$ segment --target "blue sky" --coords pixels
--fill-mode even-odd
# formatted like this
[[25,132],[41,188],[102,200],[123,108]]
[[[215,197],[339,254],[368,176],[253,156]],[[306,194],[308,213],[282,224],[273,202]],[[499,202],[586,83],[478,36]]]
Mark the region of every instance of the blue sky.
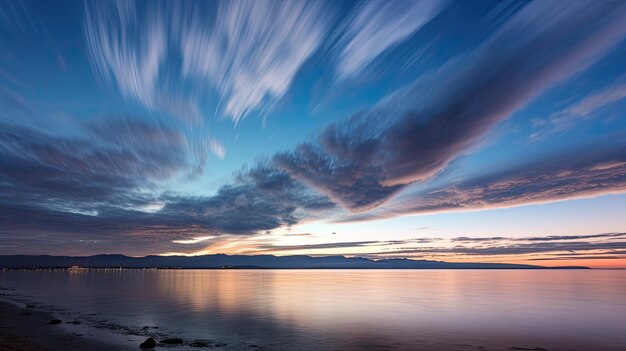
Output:
[[[340,254],[458,260],[520,261],[542,259],[541,264],[582,262],[605,266],[625,265],[624,244],[619,235],[579,237],[625,231],[626,173],[626,75],[626,6],[619,2],[576,1],[569,4],[534,1],[395,1],[292,1],[137,1],[4,1],[0,2],[0,160],[0,224],[0,253],[96,254],[118,252],[128,254],[274,253]],[[479,242],[494,249],[483,255],[451,250],[462,236],[478,239],[463,244],[466,249],[484,238],[502,237]],[[536,244],[541,236],[549,238],[534,252],[512,255],[501,249],[518,246],[522,237]],[[573,245],[550,248],[553,236]],[[420,251],[393,254],[399,246]]]

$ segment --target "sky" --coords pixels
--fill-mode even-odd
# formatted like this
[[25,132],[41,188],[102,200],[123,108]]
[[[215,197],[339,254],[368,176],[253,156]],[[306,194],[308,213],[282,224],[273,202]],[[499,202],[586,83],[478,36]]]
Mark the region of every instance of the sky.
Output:
[[0,254],[88,255],[110,253],[131,255],[268,254],[346,255],[374,258],[402,258],[470,262],[508,262],[550,266],[577,265],[626,269],[626,3],[618,1],[445,1],[441,0],[345,1],[39,1],[0,0]]

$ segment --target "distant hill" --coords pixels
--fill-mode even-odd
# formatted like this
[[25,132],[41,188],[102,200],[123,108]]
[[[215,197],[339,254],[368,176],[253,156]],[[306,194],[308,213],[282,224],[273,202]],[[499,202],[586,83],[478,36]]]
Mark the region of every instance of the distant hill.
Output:
[[[284,256],[262,255],[235,255],[216,254],[200,256],[158,256],[130,257],[122,255],[105,255],[85,256],[13,255],[0,256],[0,268],[56,268],[78,266],[96,268],[110,268],[114,267],[133,268],[168,268],[201,269],[238,268],[267,269],[543,269],[547,267],[531,265],[496,263],[458,263],[438,261],[402,259],[392,259],[374,260],[358,257],[331,256],[315,257],[303,255]],[[560,268],[587,268],[585,267],[556,267]]]

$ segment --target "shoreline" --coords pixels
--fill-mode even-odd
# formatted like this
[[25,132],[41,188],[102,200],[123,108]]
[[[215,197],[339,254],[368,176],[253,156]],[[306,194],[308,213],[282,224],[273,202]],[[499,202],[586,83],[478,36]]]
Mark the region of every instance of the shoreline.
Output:
[[51,324],[52,320],[56,319],[53,314],[32,308],[21,307],[3,298],[0,302],[0,351],[33,351],[38,350],[61,351],[80,351],[84,350],[103,351],[107,350],[114,351],[135,350],[139,347],[124,346],[105,342],[96,338],[68,330],[62,325]]
[[150,350],[166,349],[179,350],[199,350],[206,349],[225,350],[249,350],[215,340],[203,339],[184,340],[168,333],[155,326],[136,327],[120,325],[105,319],[94,322],[87,316],[82,316],[54,307],[23,299],[19,299],[20,295],[10,294],[15,289],[0,287],[0,345],[0,351],[106,351],[120,351],[143,350],[140,345],[150,339],[154,339],[154,346],[145,349]]

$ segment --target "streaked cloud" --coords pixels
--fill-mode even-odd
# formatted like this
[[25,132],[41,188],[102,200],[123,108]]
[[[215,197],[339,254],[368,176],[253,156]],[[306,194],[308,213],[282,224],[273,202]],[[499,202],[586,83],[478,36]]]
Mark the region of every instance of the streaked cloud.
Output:
[[347,27],[340,40],[340,51],[337,66],[339,78],[345,79],[362,72],[365,67],[387,50],[405,40],[427,23],[440,12],[445,5],[446,1],[428,0],[397,0],[393,1],[373,0],[358,3],[347,21]]
[[124,96],[136,100],[152,109],[156,107],[160,92],[160,72],[165,62],[168,48],[168,29],[165,24],[163,16],[153,11],[146,11],[139,9],[134,1],[121,1],[99,2],[86,4],[85,27],[85,35],[93,68],[99,78],[109,85],[115,85]]
[[186,244],[184,245],[191,244],[195,244],[199,243],[212,239],[216,238],[216,236],[205,236],[201,237],[197,237],[189,239],[183,240],[174,240],[171,242],[175,243],[180,244]]
[[[408,184],[428,180],[447,166],[449,162],[465,152],[499,122],[509,117],[536,96],[584,69],[604,56],[616,44],[626,37],[626,6],[621,3],[594,3],[579,0],[566,8],[552,2],[532,2],[503,25],[472,53],[452,60],[431,74],[421,78],[410,87],[391,95],[371,111],[329,125],[314,139],[302,144],[294,150],[276,155],[275,163],[294,177],[319,190],[352,211],[364,211],[379,206]],[[592,27],[584,25],[591,22],[596,24]]]
[[[626,242],[622,241],[614,242],[589,242],[541,243],[507,244],[493,245],[480,247],[462,246],[458,246],[450,248],[412,248],[377,252],[377,254],[385,255],[412,254],[421,255],[440,254],[458,254],[474,256],[518,255],[575,251],[590,251],[601,250],[610,254],[613,249],[626,249]],[[619,258],[626,258],[626,255]]]
[[447,182],[406,192],[379,209],[366,213],[349,216],[343,221],[349,221],[384,218],[405,214],[433,213],[447,211],[475,210],[556,201],[579,197],[596,196],[608,193],[617,193],[626,191],[626,146],[618,142],[602,144],[590,144],[585,147],[561,153],[508,168],[485,173],[474,177],[451,182]]
[[[318,48],[327,33],[329,10],[324,11],[325,2],[249,0],[221,1],[213,3],[191,2],[162,3],[158,2],[138,3],[120,0],[115,2],[88,3],[85,24],[86,38],[94,70],[104,82],[116,85],[124,96],[139,102],[151,109],[157,108],[184,119],[197,120],[203,118],[201,103],[210,89],[216,89],[221,98],[221,111],[236,122],[250,112],[265,109],[285,94],[296,74],[304,63]],[[183,98],[181,91],[188,93]]]
[[[381,219],[401,215],[480,210],[626,192],[626,149],[623,120],[616,120],[614,131],[592,117],[624,102],[623,65],[611,61],[622,57],[626,34],[626,3],[576,0],[568,4],[540,1],[472,6],[427,0],[354,2],[242,0],[206,2],[125,1],[85,2],[78,10],[83,21],[68,21],[78,15],[61,7],[50,16],[38,3],[0,1],[0,40],[15,49],[0,54],[0,248],[5,251],[86,253],[121,252],[128,254],[234,252],[264,252],[361,253],[375,257],[545,255],[533,259],[598,255],[619,257],[623,251],[621,233],[510,238],[504,232],[482,237],[395,239],[404,234],[384,230],[384,240],[334,226],[339,222]],[[307,115],[311,91],[323,91],[328,81],[338,104]],[[485,149],[485,138],[507,124],[519,123],[519,136]],[[575,129],[585,139],[560,134],[558,142],[528,143],[529,134]],[[273,111],[277,118],[269,137],[254,124],[240,122],[249,115],[269,116]],[[375,86],[356,86],[379,66],[385,67]],[[531,123],[537,103],[549,112]],[[409,224],[424,236],[431,222]],[[597,129],[587,133],[579,124],[589,120]],[[91,69],[108,94],[86,74]],[[351,92],[342,91],[339,82],[350,82]],[[413,60],[429,50],[428,59]],[[285,102],[285,110],[273,109]]]
[[224,158],[226,154],[226,150],[223,144],[221,144],[218,140],[214,139],[209,139],[210,145],[210,149],[215,155],[221,159],[225,159]]
[[[152,180],[163,180],[174,176],[186,168],[185,142],[183,136],[176,131],[163,125],[148,123],[140,120],[111,118],[83,126],[92,135],[90,140],[52,135],[37,130],[10,124],[3,124],[0,145],[4,166],[2,170],[4,194],[15,192],[16,199],[24,199],[30,192],[49,191],[58,195],[60,199],[72,199],[71,195],[97,198],[101,194],[105,196],[110,193],[114,193],[117,188],[121,189],[139,184],[147,184]],[[22,187],[28,190],[20,196],[16,196]]]
[[376,258],[410,257],[417,259],[443,259],[455,261],[474,260],[491,257],[496,260],[511,260],[506,257],[515,257],[515,262],[530,261],[583,260],[590,258],[614,260],[626,260],[626,243],[623,239],[626,233],[599,233],[601,234],[516,237],[467,237],[445,238],[421,238],[398,240],[335,242],[327,242],[310,244],[284,245],[273,243],[258,243],[250,252],[263,252],[279,254],[320,254],[333,250],[348,250],[349,255]]
[[588,95],[564,109],[551,114],[546,118],[536,118],[531,121],[532,126],[538,130],[530,135],[531,140],[542,139],[553,133],[568,130],[574,127],[576,124],[591,118],[596,114],[604,109],[613,105],[626,98],[626,85],[621,78],[617,83]]
[[[254,235],[258,232],[294,225],[304,218],[312,218],[334,208],[334,203],[295,182],[283,172],[262,164],[242,170],[234,176],[233,182],[218,189],[216,194],[208,196],[194,196],[163,192],[159,186],[160,182],[185,174],[193,169],[193,163],[188,161],[185,139],[180,133],[161,124],[128,119],[113,118],[87,124],[84,128],[92,134],[90,139],[72,138],[52,135],[24,127],[2,124],[0,135],[0,245],[18,245],[42,253],[48,250],[80,250],[91,241],[100,243],[87,249],[108,252],[169,252],[172,244],[202,244],[209,236],[234,235]],[[68,242],[78,246],[64,247]]]
[[32,113],[31,109],[26,102],[26,99],[17,91],[0,86],[0,104],[7,110],[0,112],[2,116],[8,119],[11,118],[10,113],[14,113],[17,111],[27,113]]
[[236,122],[247,114],[281,98],[287,91],[294,77],[304,63],[320,46],[328,29],[328,13],[323,13],[325,2],[285,1],[278,2],[269,0],[252,1],[237,0],[218,2],[214,24],[206,21],[207,14],[201,12],[190,16],[191,19],[183,29],[180,44],[183,57],[183,74],[193,79],[200,77],[209,81],[219,90],[223,100],[224,112]]

